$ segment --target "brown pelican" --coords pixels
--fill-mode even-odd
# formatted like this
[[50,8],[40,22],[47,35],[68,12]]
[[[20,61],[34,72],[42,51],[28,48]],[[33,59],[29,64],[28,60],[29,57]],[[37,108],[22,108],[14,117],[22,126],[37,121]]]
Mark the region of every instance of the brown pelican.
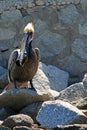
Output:
[[11,53],[8,63],[8,76],[9,82],[12,82],[13,83],[15,88],[17,88],[17,82],[20,83],[22,83],[30,81],[31,88],[34,89],[32,82],[32,78],[33,78],[37,71],[40,58],[40,53],[38,48],[32,48],[32,44],[34,33],[34,25],[32,23],[28,23],[26,27],[25,25],[24,32],[24,37],[22,42],[21,47],[20,49],[16,49]]

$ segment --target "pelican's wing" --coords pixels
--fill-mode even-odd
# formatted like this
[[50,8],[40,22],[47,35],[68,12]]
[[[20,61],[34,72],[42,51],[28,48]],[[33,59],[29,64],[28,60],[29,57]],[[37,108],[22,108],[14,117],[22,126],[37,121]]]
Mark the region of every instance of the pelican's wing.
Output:
[[40,56],[40,52],[39,48],[35,48],[35,52],[38,60],[42,59],[41,58]]
[[20,51],[21,50],[17,49],[13,51],[10,56],[8,63],[8,78],[9,82],[12,81],[13,81],[12,75],[11,74],[12,68],[13,68],[17,58]]

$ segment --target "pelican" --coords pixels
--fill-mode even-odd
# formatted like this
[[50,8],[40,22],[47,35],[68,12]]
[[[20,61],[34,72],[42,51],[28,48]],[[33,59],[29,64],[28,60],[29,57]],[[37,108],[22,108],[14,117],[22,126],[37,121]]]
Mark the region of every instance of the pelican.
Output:
[[33,85],[32,80],[35,75],[37,71],[40,58],[40,52],[38,48],[34,48],[33,49],[32,44],[34,33],[34,27],[33,23],[29,23],[25,26],[24,31],[24,37],[22,41],[22,43],[20,49],[16,49],[11,53],[8,63],[8,79],[10,83],[11,81],[16,89],[17,87],[17,82],[20,83],[24,83],[30,81],[31,89],[35,89]]

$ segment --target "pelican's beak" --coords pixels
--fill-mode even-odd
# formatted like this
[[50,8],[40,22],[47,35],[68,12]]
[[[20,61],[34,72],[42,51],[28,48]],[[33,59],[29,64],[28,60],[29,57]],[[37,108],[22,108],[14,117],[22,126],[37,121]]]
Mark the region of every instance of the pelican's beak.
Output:
[[24,48],[21,52],[20,50],[20,53],[17,58],[16,63],[18,66],[23,66],[23,64],[24,64],[27,57],[27,53],[25,49]]
[[16,63],[18,66],[22,66],[25,62],[26,59],[29,52],[29,45],[32,41],[33,39],[30,31],[29,33],[28,33],[24,35],[24,39],[22,43],[21,50],[20,48],[20,53],[17,58]]

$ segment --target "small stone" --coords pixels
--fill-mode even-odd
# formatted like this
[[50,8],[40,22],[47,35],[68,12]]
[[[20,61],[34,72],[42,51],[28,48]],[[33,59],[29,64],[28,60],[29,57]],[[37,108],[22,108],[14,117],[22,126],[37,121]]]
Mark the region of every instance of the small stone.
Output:
[[36,5],[40,5],[40,6],[45,4],[46,3],[42,0],[37,0],[36,3]]
[[26,126],[17,126],[12,129],[14,130],[31,130],[33,129]]
[[33,0],[29,0],[28,3],[28,7],[30,7],[30,8],[35,6],[35,2],[34,4]]
[[3,123],[1,124],[12,129],[13,127],[18,126],[26,126],[31,127],[33,124],[34,123],[31,117],[28,116],[23,114],[20,114],[16,115],[10,116],[6,119],[5,119]]

